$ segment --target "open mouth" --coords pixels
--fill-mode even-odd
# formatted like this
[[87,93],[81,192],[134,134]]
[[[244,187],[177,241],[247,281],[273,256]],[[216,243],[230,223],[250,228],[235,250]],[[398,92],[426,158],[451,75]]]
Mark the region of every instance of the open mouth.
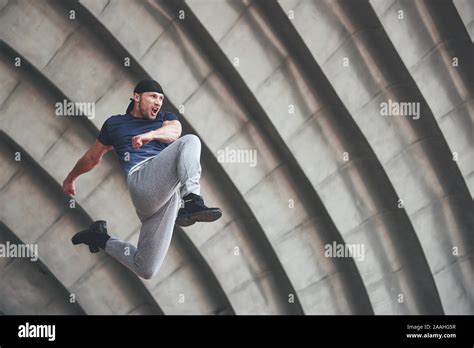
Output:
[[155,115],[157,114],[159,109],[157,108],[152,108],[152,114]]

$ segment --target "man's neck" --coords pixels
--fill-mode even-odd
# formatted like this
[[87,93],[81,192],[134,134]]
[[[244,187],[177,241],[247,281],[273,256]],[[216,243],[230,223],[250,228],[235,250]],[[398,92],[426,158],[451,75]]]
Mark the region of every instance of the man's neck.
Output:
[[143,117],[140,113],[139,111],[134,109],[134,110],[131,111],[130,114],[132,117],[142,119],[140,118],[144,118]]

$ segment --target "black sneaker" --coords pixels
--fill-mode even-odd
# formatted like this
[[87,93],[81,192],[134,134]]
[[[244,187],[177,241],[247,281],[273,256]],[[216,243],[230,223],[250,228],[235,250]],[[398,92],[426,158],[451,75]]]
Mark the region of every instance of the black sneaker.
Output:
[[71,240],[74,245],[83,244],[88,245],[91,253],[96,253],[100,251],[100,249],[105,249],[106,242],[110,237],[107,233],[107,228],[106,221],[101,220],[93,222],[88,230],[81,231],[74,235]]
[[204,205],[203,197],[191,193],[184,197],[184,208],[179,208],[178,215],[176,221],[176,225],[183,227],[189,226],[197,222],[210,222],[214,221],[218,219],[222,216],[222,210],[218,208],[209,208]]

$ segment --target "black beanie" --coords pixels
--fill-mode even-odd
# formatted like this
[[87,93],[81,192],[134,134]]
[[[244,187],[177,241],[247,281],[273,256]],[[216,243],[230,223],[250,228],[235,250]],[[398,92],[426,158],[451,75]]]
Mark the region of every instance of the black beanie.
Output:
[[[145,79],[147,80],[141,80],[136,86],[134,90],[134,93],[138,93],[139,94],[146,92],[156,92],[162,94],[164,94],[161,86],[157,81],[153,80]],[[132,111],[134,106],[134,100],[130,98],[131,102],[129,104],[127,108],[126,113],[128,113]]]

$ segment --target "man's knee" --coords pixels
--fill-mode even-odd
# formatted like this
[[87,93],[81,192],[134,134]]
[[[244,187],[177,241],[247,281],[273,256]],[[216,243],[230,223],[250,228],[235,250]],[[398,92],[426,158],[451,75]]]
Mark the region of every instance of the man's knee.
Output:
[[136,274],[142,278],[147,280],[151,279],[158,273],[159,265],[156,264],[156,262],[150,262],[150,260],[147,261],[143,260],[138,261],[136,257],[135,259],[135,268]]
[[181,138],[184,144],[188,145],[189,146],[195,146],[200,148],[201,146],[201,142],[198,136],[197,136],[193,134],[187,134],[182,137]]
[[157,273],[158,269],[146,268],[145,269],[141,269],[137,271],[137,274],[142,278],[148,280],[152,279]]

